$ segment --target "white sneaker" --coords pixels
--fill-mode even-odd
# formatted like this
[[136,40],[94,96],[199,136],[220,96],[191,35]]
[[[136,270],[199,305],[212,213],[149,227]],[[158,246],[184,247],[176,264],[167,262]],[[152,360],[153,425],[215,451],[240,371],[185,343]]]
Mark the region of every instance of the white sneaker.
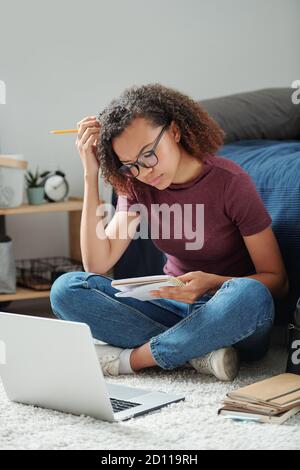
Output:
[[121,373],[119,371],[120,365],[120,360],[119,356],[124,349],[122,348],[106,345],[95,344],[95,347],[98,358],[102,368],[103,374],[109,376],[117,376]]
[[192,359],[188,362],[199,372],[208,375],[213,375],[220,380],[228,382],[234,380],[238,374],[239,370],[239,359],[238,352],[232,347],[227,347],[210,353],[202,357]]

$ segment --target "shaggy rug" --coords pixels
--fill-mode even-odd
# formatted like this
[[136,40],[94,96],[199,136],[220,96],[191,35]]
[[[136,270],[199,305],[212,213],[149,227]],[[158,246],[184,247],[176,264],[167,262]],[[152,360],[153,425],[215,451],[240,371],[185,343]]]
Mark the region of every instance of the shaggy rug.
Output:
[[252,365],[244,364],[238,378],[231,384],[221,383],[213,378],[197,374],[194,370],[181,368],[171,371],[164,371],[158,368],[143,370],[135,376],[122,376],[106,379],[112,383],[123,383],[127,385],[186,394],[186,400],[161,409],[159,413],[145,415],[120,423],[109,423],[82,416],[78,417],[72,415],[8,402],[0,381],[0,449],[82,449],[107,450],[144,449],[148,450],[159,449],[169,450],[204,449],[300,449],[300,414],[280,426],[274,425],[230,421],[216,414],[222,399],[228,391],[283,372],[286,364],[286,353],[282,347],[273,347],[263,361]]

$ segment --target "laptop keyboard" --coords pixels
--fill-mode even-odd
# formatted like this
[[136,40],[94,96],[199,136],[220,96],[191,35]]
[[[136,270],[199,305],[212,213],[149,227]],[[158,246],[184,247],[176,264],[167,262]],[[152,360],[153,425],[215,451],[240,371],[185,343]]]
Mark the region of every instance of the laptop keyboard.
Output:
[[114,412],[119,412],[133,407],[141,405],[140,403],[137,403],[126,401],[113,398],[110,398],[110,399],[112,406]]

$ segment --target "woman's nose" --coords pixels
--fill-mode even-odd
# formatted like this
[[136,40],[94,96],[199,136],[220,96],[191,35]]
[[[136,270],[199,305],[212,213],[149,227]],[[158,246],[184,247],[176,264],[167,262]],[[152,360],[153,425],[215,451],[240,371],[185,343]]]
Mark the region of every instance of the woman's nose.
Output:
[[151,168],[147,168],[143,167],[141,168],[140,169],[140,176],[142,176],[142,178],[148,178],[150,176],[154,169],[153,167]]

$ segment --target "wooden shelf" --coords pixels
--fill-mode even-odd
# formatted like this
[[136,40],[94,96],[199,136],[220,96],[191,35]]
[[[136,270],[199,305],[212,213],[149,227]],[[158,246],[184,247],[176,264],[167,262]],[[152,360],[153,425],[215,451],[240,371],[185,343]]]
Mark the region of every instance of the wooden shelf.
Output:
[[[81,215],[83,204],[83,199],[81,198],[70,197],[68,200],[56,203],[46,203],[39,205],[34,205],[24,204],[15,208],[0,209],[0,221],[9,215],[33,214],[55,212],[68,212],[69,242],[69,254],[71,258],[76,260],[81,261],[80,240],[80,227]],[[49,297],[50,290],[44,291],[38,291],[21,287],[17,287],[17,290],[15,294],[0,294],[0,309],[1,307],[1,302],[8,302],[12,301],[45,298]]]
[[83,199],[80,198],[70,197],[67,201],[55,203],[46,203],[39,205],[32,205],[24,204],[16,208],[12,208],[0,209],[0,215],[10,215],[25,214],[34,213],[57,212],[62,212],[81,211],[83,204]]
[[[2,302],[10,301],[23,300],[42,298],[46,298],[49,297],[50,291],[51,290],[43,291],[36,291],[32,289],[28,289],[21,287],[17,287],[17,292],[14,294],[1,294],[0,297],[0,303]],[[1,304],[0,304],[0,308],[1,308]]]

